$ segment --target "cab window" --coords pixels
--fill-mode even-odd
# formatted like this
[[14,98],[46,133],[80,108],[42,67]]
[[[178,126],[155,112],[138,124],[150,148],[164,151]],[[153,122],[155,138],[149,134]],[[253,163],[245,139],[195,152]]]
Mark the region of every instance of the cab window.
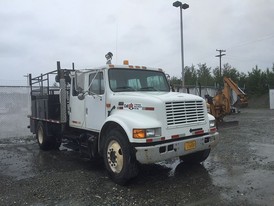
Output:
[[90,87],[89,88],[89,92],[90,94],[94,93],[100,95],[100,94],[104,94],[105,90],[104,82],[103,77],[103,72],[99,72],[95,73],[91,73],[89,76],[89,83]]

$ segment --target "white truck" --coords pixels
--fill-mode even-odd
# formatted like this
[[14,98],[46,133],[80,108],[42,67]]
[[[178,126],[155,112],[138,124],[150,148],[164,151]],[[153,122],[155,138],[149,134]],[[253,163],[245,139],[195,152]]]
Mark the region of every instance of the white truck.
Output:
[[[80,151],[86,154],[92,159],[102,158],[105,164],[106,169],[111,179],[118,184],[123,184],[138,174],[138,165],[153,163],[177,157],[187,163],[198,163],[204,161],[209,155],[211,149],[217,144],[219,137],[213,116],[207,113],[206,103],[201,97],[184,93],[171,92],[169,83],[164,72],[160,69],[155,69],[142,66],[122,65],[114,65],[109,62],[104,66],[92,69],[79,70],[71,69],[61,69],[60,62],[57,62],[57,70],[33,78],[30,73],[29,78],[31,100],[30,129],[36,136],[40,149],[47,150],[59,148],[63,139],[67,139],[76,144]],[[55,87],[49,86],[53,84],[51,80],[51,75],[55,75]]]

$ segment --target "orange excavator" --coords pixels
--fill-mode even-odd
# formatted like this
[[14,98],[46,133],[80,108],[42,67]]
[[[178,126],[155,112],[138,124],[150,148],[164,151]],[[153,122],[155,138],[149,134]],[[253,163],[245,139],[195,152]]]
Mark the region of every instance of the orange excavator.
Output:
[[[231,80],[231,78],[224,77],[224,86],[223,90],[219,90],[215,96],[213,97],[206,95],[205,97],[207,101],[209,107],[210,113],[217,119],[215,120],[219,123],[224,121],[223,120],[224,116],[232,113],[236,111],[235,107],[236,108],[243,107],[247,107],[248,105],[247,95],[240,89],[236,83]],[[237,97],[237,99],[233,104],[231,100],[232,98],[232,90],[236,93]]]

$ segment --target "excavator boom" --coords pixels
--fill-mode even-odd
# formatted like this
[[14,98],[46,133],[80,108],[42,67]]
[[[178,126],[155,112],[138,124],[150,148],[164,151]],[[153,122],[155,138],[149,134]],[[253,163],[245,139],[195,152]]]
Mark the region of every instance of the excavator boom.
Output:
[[231,89],[235,92],[237,96],[237,100],[232,106],[237,107],[245,107],[248,105],[247,96],[238,86],[236,83],[231,80],[231,78],[224,77],[224,86],[223,90],[219,90],[215,96],[213,97],[208,96],[210,95],[206,95],[206,97],[208,104],[208,110],[209,108],[211,114],[216,118],[217,122],[221,123],[223,120],[224,116],[229,114],[233,111],[231,105]]
[[233,104],[235,105],[239,105],[241,107],[247,107],[248,105],[247,95],[246,95],[244,91],[242,91],[234,81],[231,80],[233,79],[226,77],[224,77],[224,83],[236,93],[238,98],[237,97],[237,101]]

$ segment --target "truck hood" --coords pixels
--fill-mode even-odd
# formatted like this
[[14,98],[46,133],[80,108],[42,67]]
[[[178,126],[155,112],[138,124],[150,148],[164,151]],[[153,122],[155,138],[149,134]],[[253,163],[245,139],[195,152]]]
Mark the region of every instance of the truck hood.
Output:
[[121,99],[125,100],[126,99],[134,101],[139,100],[146,101],[144,102],[151,101],[172,102],[175,101],[200,101],[204,99],[200,97],[195,95],[185,93],[171,92],[120,92],[118,93],[114,93],[114,98]]
[[[170,92],[116,92],[109,96],[109,102],[111,102],[111,108],[109,117],[109,121],[117,122],[119,124],[124,128],[129,136],[132,132],[132,128],[165,128],[170,132],[172,129],[172,134],[187,136],[193,135],[191,129],[196,129],[198,128],[208,132],[208,127],[206,113],[205,102],[201,97],[194,95],[184,93]],[[170,139],[172,135],[163,129],[161,135]],[[181,116],[180,109],[188,107],[188,105],[191,105],[187,112],[184,112]],[[172,102],[181,102],[174,105],[178,105],[173,107]],[[200,109],[194,111],[190,111],[193,107]],[[179,118],[184,118],[186,122],[182,122]],[[127,124],[133,125],[128,129]],[[183,102],[191,102],[190,104],[186,104]]]

